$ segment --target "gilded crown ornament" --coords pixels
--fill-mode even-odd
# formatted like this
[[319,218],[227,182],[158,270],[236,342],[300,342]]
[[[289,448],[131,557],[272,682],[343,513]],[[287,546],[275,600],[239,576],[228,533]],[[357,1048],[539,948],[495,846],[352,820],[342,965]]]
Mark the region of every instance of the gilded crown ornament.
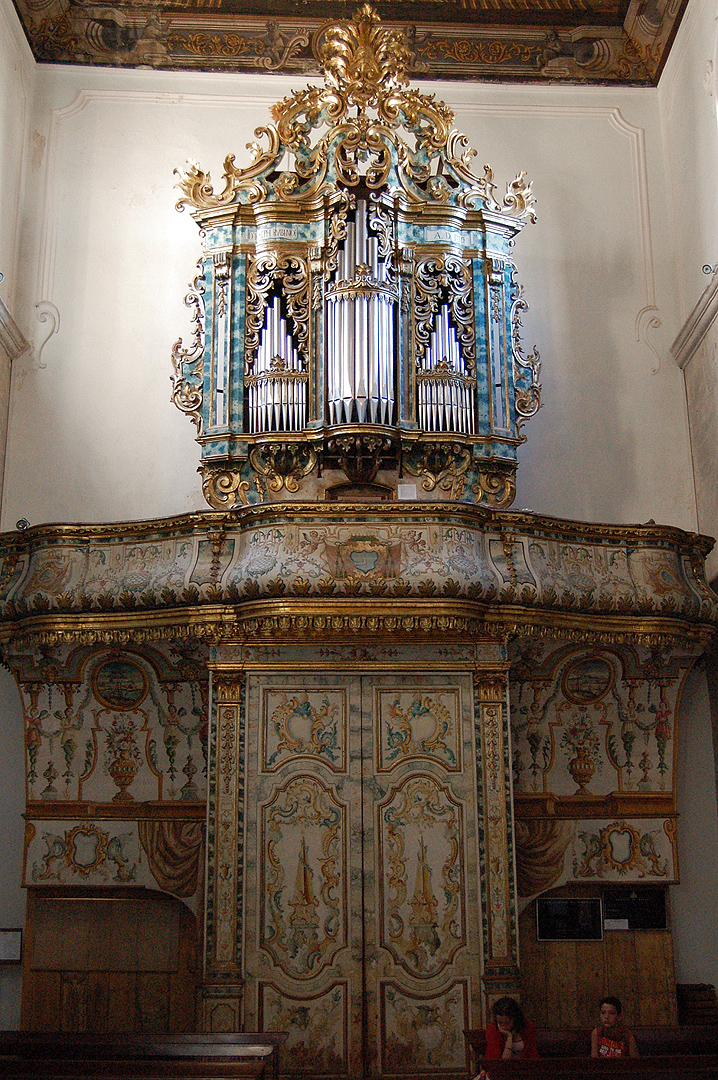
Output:
[[324,69],[324,84],[294,92],[272,108],[272,122],[256,130],[249,167],[238,168],[232,155],[225,159],[222,191],[215,192],[209,174],[193,163],[179,175],[179,210],[188,205],[203,234],[204,254],[188,301],[196,328],[191,344],[174,346],[173,401],[198,425],[204,497],[217,509],[280,498],[396,499],[400,475],[407,474],[418,499],[439,497],[503,508],[513,500],[521,424],[540,408],[539,354],[524,355],[520,340],[521,314],[527,306],[515,281],[513,238],[535,215],[531,184],[519,173],[499,203],[490,167],[477,176],[470,170],[474,153],[446,104],[407,85],[413,52],[402,29],[385,27],[367,4],[348,21],[328,23],[315,37],[315,52]]

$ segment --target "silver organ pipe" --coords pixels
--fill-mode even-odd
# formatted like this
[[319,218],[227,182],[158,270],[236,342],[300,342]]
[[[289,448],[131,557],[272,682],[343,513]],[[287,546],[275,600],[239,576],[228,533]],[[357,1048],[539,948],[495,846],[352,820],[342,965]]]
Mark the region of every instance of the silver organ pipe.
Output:
[[347,236],[338,253],[336,279],[327,289],[326,322],[327,348],[327,394],[329,421],[333,424],[352,423],[393,423],[395,401],[394,378],[394,326],[393,309],[397,299],[397,291],[388,274],[385,261],[379,258],[378,239],[368,232],[369,208],[366,200],[358,199],[355,220],[347,223]]
[[266,310],[265,321],[260,338],[252,374],[245,379],[248,390],[250,431],[259,432],[302,430],[306,425],[307,384],[308,376],[292,338],[286,319],[281,313],[280,297],[275,295]]
[[468,434],[474,434],[474,380],[464,361],[448,303],[443,303],[436,313],[429,340],[419,362],[417,373],[418,424],[421,429],[427,431],[452,431]]

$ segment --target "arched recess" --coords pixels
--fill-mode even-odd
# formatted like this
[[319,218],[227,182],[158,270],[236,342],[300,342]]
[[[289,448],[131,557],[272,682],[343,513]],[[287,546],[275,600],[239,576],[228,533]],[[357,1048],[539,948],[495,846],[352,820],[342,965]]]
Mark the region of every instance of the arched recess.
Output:
[[73,889],[29,887],[28,892],[28,917],[24,967],[22,1029],[44,1031],[173,1033],[196,1030],[197,920],[184,903],[166,894],[138,888]]

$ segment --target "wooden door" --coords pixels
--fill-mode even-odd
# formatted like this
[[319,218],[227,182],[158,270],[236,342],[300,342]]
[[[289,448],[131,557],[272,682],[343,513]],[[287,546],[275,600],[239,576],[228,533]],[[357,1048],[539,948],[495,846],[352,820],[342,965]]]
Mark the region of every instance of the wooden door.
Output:
[[467,1065],[462,1030],[480,1018],[480,929],[475,744],[470,676],[462,674],[343,675],[298,673],[254,675],[249,684],[247,724],[247,784],[245,880],[245,1028],[288,1030],[287,1071],[327,1076],[373,1077],[464,1072]]

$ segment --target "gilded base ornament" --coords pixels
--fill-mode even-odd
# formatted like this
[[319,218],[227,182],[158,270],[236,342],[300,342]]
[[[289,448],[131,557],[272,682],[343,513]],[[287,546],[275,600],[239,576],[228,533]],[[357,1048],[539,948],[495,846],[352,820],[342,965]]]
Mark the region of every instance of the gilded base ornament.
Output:
[[471,452],[469,448],[457,442],[447,443],[422,443],[415,446],[404,457],[403,466],[412,475],[423,477],[422,484],[425,491],[432,491],[436,488],[448,492],[451,499],[461,499],[465,489],[466,475],[471,463]]
[[517,464],[511,460],[504,463],[490,462],[485,466],[480,466],[476,483],[472,487],[473,492],[479,497],[477,501],[495,509],[506,509],[513,503],[516,492],[516,484],[515,479]]
[[397,455],[395,442],[389,437],[373,433],[364,434],[348,434],[330,438],[327,443],[326,454],[328,458],[336,458],[339,466],[352,484],[369,484],[374,480],[384,458],[390,457],[391,463],[395,464]]
[[287,442],[276,442],[254,447],[250,452],[250,463],[257,473],[267,479],[270,491],[277,493],[284,487],[288,493],[295,493],[299,490],[302,479],[314,470],[317,464],[317,452],[312,446],[305,443]]
[[241,472],[239,468],[234,469],[224,467],[215,469],[205,464],[199,467],[202,477],[202,489],[203,495],[209,505],[215,510],[230,509],[238,505],[247,505],[249,501],[247,494],[250,488],[249,481],[241,479]]

